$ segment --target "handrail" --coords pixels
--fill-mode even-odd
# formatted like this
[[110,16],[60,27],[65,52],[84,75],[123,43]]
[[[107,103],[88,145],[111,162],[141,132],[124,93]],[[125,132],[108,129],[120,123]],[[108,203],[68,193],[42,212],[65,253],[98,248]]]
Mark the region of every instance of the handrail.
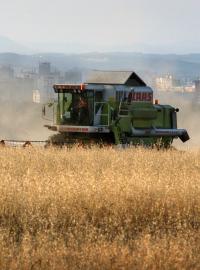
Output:
[[[110,113],[109,115],[110,110],[110,106],[108,102],[94,102],[94,117],[97,116],[101,116],[99,117],[103,116],[107,116],[107,125],[100,125],[100,124],[97,126],[102,127],[109,126],[110,124]],[[97,112],[96,114],[96,105],[99,105],[97,104],[105,105],[105,103],[108,107],[108,113],[99,113]],[[101,107],[102,109],[102,106]]]
[[129,109],[123,109],[121,108],[123,104],[124,105],[127,106],[127,103],[123,102],[122,103],[122,98],[119,105],[118,116],[123,117],[129,117],[128,114],[126,115],[121,114],[121,112],[127,112],[125,113],[129,112]]

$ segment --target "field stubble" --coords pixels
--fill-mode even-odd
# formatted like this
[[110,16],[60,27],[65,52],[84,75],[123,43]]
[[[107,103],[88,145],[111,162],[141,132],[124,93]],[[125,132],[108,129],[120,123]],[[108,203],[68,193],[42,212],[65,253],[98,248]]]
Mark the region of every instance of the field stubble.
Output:
[[167,269],[200,269],[200,151],[183,152],[179,151],[161,151],[138,149],[117,150],[113,149],[82,149],[78,148],[70,149],[42,149],[38,148],[16,149],[6,147],[0,149],[1,153],[0,158],[0,269]]

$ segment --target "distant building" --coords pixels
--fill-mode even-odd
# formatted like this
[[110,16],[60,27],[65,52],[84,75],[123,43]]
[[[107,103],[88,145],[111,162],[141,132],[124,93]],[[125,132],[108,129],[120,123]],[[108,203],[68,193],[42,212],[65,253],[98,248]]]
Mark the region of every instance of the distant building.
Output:
[[3,66],[1,67],[0,68],[0,81],[4,81],[13,79],[14,77],[14,69],[12,67],[8,66]]
[[51,64],[48,62],[42,62],[40,63],[39,64],[39,76],[48,76],[51,72]]
[[194,97],[194,101],[196,104],[200,104],[200,80],[196,80],[195,83],[195,88]]
[[188,93],[192,93],[195,92],[195,85],[190,84],[192,85],[188,86],[185,86],[184,88],[184,92]]
[[56,98],[56,96],[53,89],[53,85],[57,83],[64,83],[64,79],[63,76],[61,76],[60,72],[56,71],[49,74],[50,75],[43,76],[39,76],[38,80],[37,81],[37,89],[39,89],[40,93],[40,98],[41,102],[45,102],[44,103],[55,98]]
[[23,68],[15,67],[15,69],[10,66],[0,66],[0,93],[1,91],[0,100],[3,101],[26,102],[45,103],[49,101],[57,98],[57,96],[54,92],[53,87],[54,84],[63,83],[82,83],[82,73],[78,69],[70,70],[64,73],[61,72],[52,67],[50,62],[40,62],[38,68],[24,67]]
[[174,78],[173,77],[172,75],[168,75],[164,77],[160,77],[156,78],[156,80],[155,85],[157,90],[160,91],[173,91],[174,88],[177,88],[176,91],[182,91],[181,84],[180,86],[180,81]]
[[38,90],[33,90],[33,102],[36,103],[40,103],[41,99],[40,98],[40,91]]

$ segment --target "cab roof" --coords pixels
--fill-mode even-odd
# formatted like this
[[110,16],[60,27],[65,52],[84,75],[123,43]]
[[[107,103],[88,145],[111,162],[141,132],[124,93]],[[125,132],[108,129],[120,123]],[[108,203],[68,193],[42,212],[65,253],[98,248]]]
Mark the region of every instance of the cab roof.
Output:
[[62,92],[60,93],[67,91],[72,90],[70,91],[78,90],[76,91],[81,91],[85,90],[85,84],[55,84],[54,86],[53,84],[54,91],[57,93]]
[[146,83],[134,72],[132,71],[93,71],[88,74],[88,75],[86,80],[84,84],[55,84],[53,87],[56,93],[57,92],[63,92],[71,90],[75,90],[82,91],[86,89],[88,85],[94,85],[92,86],[99,85],[123,85],[131,87],[146,87]]
[[93,71],[88,74],[85,84],[96,84],[113,85],[117,85],[136,86],[146,86],[145,82],[134,72],[132,71]]

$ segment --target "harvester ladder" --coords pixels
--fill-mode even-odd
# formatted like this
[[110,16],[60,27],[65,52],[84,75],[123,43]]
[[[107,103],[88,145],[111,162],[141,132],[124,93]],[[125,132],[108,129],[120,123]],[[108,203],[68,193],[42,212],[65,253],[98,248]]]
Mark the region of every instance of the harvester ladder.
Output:
[[123,100],[123,95],[120,101],[119,107],[118,114],[120,117],[127,117],[129,111],[127,107],[127,103],[126,105],[122,100]]

